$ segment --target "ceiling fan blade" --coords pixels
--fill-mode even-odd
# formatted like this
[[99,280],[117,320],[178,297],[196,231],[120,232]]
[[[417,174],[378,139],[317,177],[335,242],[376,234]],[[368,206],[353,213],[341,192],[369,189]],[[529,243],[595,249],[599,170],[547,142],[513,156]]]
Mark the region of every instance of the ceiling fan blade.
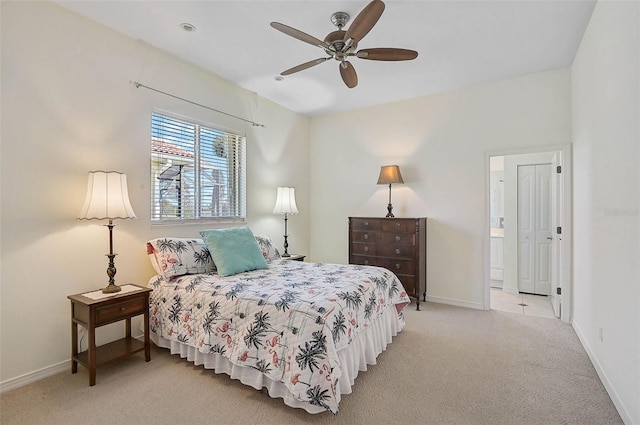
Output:
[[323,48],[327,46],[327,43],[301,31],[281,23],[277,22],[271,22],[270,26],[277,30],[281,31],[285,34],[302,41]]
[[357,57],[362,59],[384,61],[401,61],[414,59],[418,56],[418,52],[412,50],[397,48],[371,48],[369,49],[365,49],[359,50],[356,54]]
[[321,58],[310,61],[296,66],[282,72],[281,75],[286,76],[284,75],[289,75],[306,69],[324,62],[329,59],[331,58],[329,57],[325,58]]
[[357,75],[355,69],[351,63],[346,61],[340,63],[339,67],[341,76],[344,82],[349,88],[353,88],[357,86],[358,81]]
[[344,40],[349,45],[356,44],[370,31],[380,18],[385,8],[385,4],[380,0],[373,0],[357,15],[353,22],[349,27],[345,35]]

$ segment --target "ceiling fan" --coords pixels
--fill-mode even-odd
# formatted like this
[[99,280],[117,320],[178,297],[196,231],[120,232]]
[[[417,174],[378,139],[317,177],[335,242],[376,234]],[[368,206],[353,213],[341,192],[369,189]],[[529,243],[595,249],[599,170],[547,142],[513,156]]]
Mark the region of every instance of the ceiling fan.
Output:
[[385,8],[384,2],[380,0],[373,0],[359,13],[346,31],[342,29],[351,17],[346,12],[336,12],[331,17],[331,21],[339,29],[330,33],[322,40],[279,22],[270,22],[272,27],[290,36],[323,49],[328,56],[312,60],[283,71],[281,75],[286,76],[309,68],[325,62],[330,59],[334,59],[340,62],[339,67],[341,76],[345,84],[350,88],[357,87],[358,79],[354,66],[347,60],[350,56],[362,59],[384,61],[399,61],[415,59],[418,55],[416,51],[398,48],[374,48],[357,50],[358,44],[377,22],[381,16]]

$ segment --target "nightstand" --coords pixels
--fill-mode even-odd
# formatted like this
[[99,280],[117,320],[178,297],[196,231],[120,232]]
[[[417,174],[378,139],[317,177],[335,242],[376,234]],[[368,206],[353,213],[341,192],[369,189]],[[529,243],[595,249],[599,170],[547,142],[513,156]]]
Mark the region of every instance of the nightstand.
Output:
[[281,257],[282,259],[287,260],[300,261],[304,261],[304,260],[306,256],[304,255],[296,254],[292,254],[288,257]]
[[[89,380],[90,386],[95,385],[97,368],[119,361],[141,351],[145,351],[145,360],[150,362],[149,311],[149,295],[152,289],[132,284],[124,284],[120,292],[111,294],[103,294],[101,290],[68,296],[71,303],[72,373],[77,373],[78,363],[89,369]],[[126,337],[101,346],[96,346],[95,337],[95,331],[98,327],[124,320],[126,323]],[[131,317],[144,314],[144,342],[131,337]],[[88,339],[88,350],[79,353],[78,340],[78,325],[81,325],[87,329]]]

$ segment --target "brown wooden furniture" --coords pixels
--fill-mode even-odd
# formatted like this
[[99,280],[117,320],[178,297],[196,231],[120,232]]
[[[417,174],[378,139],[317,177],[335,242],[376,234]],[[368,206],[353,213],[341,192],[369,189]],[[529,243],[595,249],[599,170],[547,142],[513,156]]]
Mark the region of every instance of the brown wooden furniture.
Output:
[[386,218],[364,217],[349,217],[349,264],[371,265],[383,267],[393,271],[402,283],[409,296],[415,298],[417,302],[417,310],[420,310],[420,295],[426,302],[426,218]]
[[281,257],[282,259],[287,260],[300,261],[304,261],[304,260],[306,256],[304,255],[296,254],[292,254],[288,257]]
[[[145,351],[145,360],[150,362],[149,311],[149,294],[152,289],[136,285],[132,285],[139,288],[129,292],[109,294],[110,296],[96,300],[81,294],[67,296],[71,300],[72,364],[72,373],[77,373],[78,362],[89,369],[89,380],[90,386],[96,385],[96,368],[119,361],[141,351]],[[116,322],[126,320],[126,337],[101,346],[96,346],[95,337],[95,328]],[[131,337],[131,318],[140,314],[144,314],[144,342]],[[82,325],[87,329],[88,337],[88,350],[79,353],[78,340],[78,325]]]

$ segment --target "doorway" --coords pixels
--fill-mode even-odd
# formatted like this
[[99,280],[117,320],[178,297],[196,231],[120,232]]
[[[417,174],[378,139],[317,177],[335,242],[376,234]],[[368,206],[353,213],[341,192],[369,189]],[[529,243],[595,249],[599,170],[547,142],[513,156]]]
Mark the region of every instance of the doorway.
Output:
[[571,244],[571,224],[570,220],[571,180],[570,145],[531,150],[492,152],[486,154],[486,181],[485,198],[486,202],[485,281],[485,309],[506,309],[513,312],[559,318],[569,324],[571,315],[571,276],[570,272]]

